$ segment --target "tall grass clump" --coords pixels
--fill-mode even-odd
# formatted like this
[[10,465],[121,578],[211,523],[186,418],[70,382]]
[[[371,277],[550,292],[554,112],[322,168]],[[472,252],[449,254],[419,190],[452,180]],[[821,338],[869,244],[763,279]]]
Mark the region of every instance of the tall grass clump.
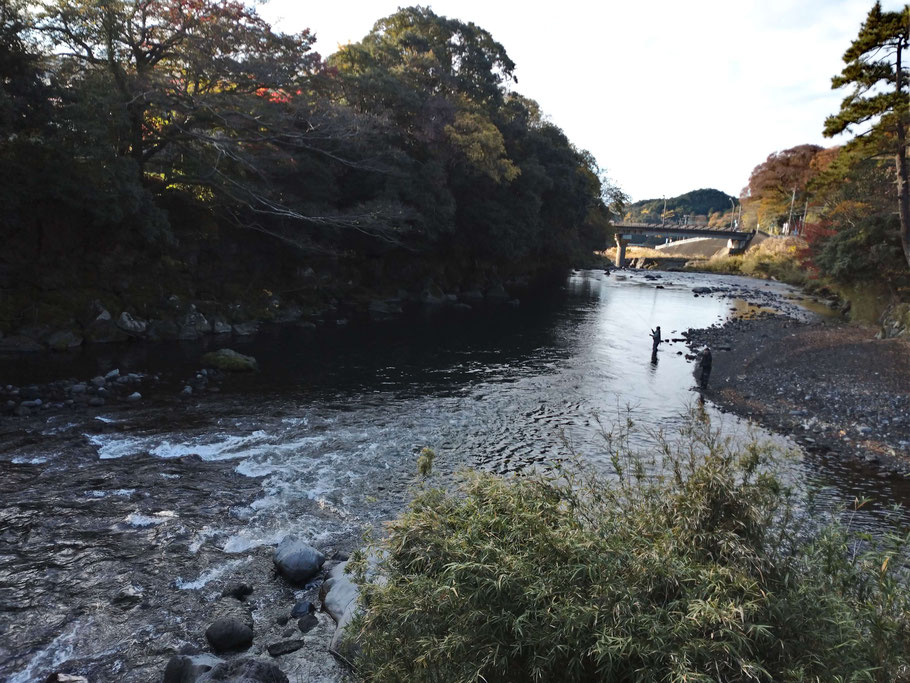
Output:
[[816,525],[796,512],[794,493],[774,475],[773,453],[755,443],[737,450],[704,423],[695,423],[676,446],[664,441],[649,460],[630,456],[625,439],[610,435],[611,473],[597,476],[575,464],[549,473],[507,478],[471,473],[457,493],[423,488],[375,547],[381,579],[370,582],[360,575],[363,610],[348,632],[359,641],[359,675],[371,681],[907,681],[910,656],[910,599],[906,590],[907,540],[894,537],[859,538],[835,522]]

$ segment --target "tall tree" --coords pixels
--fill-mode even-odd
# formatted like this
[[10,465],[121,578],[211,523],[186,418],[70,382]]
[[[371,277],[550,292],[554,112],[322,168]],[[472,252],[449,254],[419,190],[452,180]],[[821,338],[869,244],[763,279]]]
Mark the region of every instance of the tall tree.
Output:
[[842,102],[839,113],[828,117],[825,123],[824,134],[830,137],[857,127],[866,126],[849,145],[868,147],[874,152],[888,151],[894,155],[901,240],[905,258],[910,266],[910,192],[908,188],[907,143],[906,135],[910,105],[910,71],[907,67],[905,52],[910,42],[910,5],[905,5],[901,11],[883,12],[880,2],[876,2],[843,58],[846,65],[841,73],[832,79],[832,88],[852,86],[852,90]]
[[301,80],[319,63],[319,56],[310,49],[315,38],[307,31],[297,35],[276,34],[253,10],[234,0],[44,0],[38,26],[72,65],[76,79],[100,73],[109,79],[114,98],[115,114],[124,124],[115,142],[119,155],[132,157],[140,171],[148,161],[175,143],[199,139],[201,132],[219,131],[229,138],[231,130],[250,127],[250,106],[239,102],[242,97],[300,87]]
[[751,225],[754,219],[756,225],[771,225],[781,226],[784,222],[792,219],[791,209],[802,205],[805,199],[805,192],[810,181],[817,173],[815,160],[823,150],[820,146],[805,144],[770,154],[765,161],[753,169],[747,185],[742,194],[746,222]]

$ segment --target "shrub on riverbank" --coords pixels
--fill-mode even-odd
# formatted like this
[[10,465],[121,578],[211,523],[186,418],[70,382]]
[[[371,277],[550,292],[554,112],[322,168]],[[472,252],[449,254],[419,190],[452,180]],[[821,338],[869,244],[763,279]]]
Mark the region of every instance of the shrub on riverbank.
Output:
[[859,541],[837,524],[813,530],[794,513],[792,493],[770,470],[769,451],[755,445],[735,451],[704,423],[697,423],[679,447],[664,446],[659,460],[631,458],[623,439],[611,440],[613,476],[606,480],[573,467],[560,469],[557,476],[504,477],[472,473],[458,494],[423,489],[379,545],[384,582],[362,584],[365,610],[348,633],[359,633],[361,674],[371,681],[573,680],[702,681],[907,680],[910,657],[910,596],[901,588],[906,569],[906,540],[893,538]]

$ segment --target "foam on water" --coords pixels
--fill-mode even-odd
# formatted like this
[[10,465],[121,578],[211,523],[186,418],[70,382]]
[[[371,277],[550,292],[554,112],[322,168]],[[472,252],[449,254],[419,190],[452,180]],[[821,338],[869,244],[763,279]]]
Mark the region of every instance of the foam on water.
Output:
[[125,519],[125,523],[135,527],[146,527],[161,524],[177,517],[173,511],[162,511],[150,516],[135,512],[128,515]]
[[36,653],[25,668],[8,679],[8,683],[32,683],[37,680],[43,680],[43,675],[38,675],[53,670],[74,656],[74,640],[77,633],[83,628],[89,626],[76,622],[66,631],[58,636],[46,647]]
[[92,498],[99,499],[111,496],[129,496],[135,493],[137,489],[118,489],[114,490],[90,490],[85,492],[85,496]]
[[175,580],[175,587],[182,590],[197,590],[202,588],[210,582],[232,571],[249,562],[250,558],[241,560],[241,559],[232,560],[221,565],[212,568],[202,573],[194,580],[190,581],[186,581],[179,577]]
[[11,463],[19,465],[24,464],[35,465],[39,465],[47,463],[50,458],[42,456],[31,457],[17,456],[12,458]]

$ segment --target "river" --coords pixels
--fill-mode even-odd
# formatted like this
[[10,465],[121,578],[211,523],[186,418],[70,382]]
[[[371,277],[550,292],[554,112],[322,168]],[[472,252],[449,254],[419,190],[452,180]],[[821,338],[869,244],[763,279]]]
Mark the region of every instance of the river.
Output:
[[[59,670],[87,675],[92,682],[157,680],[170,654],[184,647],[203,647],[208,607],[228,578],[246,576],[267,566],[271,545],[293,531],[325,550],[350,547],[363,529],[398,513],[414,480],[416,455],[424,445],[435,449],[438,482],[469,466],[508,473],[574,453],[597,466],[607,459],[599,426],[630,410],[641,429],[634,445],[647,449],[652,430],[674,431],[695,399],[692,371],[680,333],[756,310],[754,289],[780,298],[790,315],[813,316],[787,286],[722,276],[665,273],[655,276],[578,271],[557,292],[522,306],[416,314],[395,321],[346,325],[310,332],[291,326],[269,328],[255,338],[230,345],[260,360],[257,375],[229,378],[220,393],[177,397],[182,382],[194,373],[205,344],[167,344],[94,348],[76,355],[0,362],[6,384],[72,375],[84,380],[111,369],[160,373],[163,381],[136,406],[57,414],[23,428],[17,418],[0,417],[0,679],[23,683]],[[804,455],[787,475],[801,486],[821,490],[820,499],[829,509],[863,495],[877,498],[854,522],[872,530],[890,527],[890,493],[880,481],[869,482],[840,462]],[[715,424],[741,439],[750,431],[744,421],[709,408]],[[658,324],[667,340],[652,362],[649,330]],[[257,584],[257,596],[283,589],[273,576]],[[727,289],[732,295],[693,296],[698,285]],[[782,437],[758,433],[784,447],[794,446]]]

